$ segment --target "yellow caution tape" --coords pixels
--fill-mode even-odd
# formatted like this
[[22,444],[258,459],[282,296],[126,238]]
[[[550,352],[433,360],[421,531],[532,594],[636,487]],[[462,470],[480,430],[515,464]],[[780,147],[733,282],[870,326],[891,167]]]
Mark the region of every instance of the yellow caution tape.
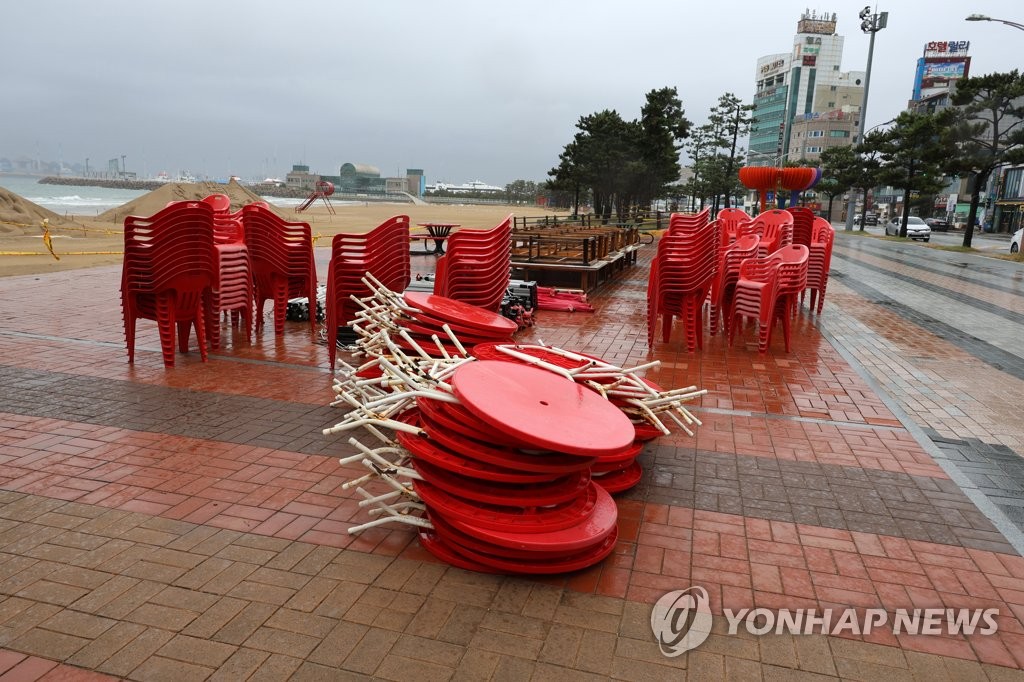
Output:
[[[123,235],[123,230],[113,230],[102,228],[79,226],[70,225],[72,226],[49,226],[49,230],[78,231],[87,234],[91,232],[106,235]],[[0,224],[9,225],[19,227],[33,227],[35,225],[10,221],[4,221],[0,220]]]
[[44,219],[41,223],[41,227],[43,232],[42,239],[44,244],[52,256],[59,261],[60,259],[54,251],[52,240],[52,238],[49,232],[49,226],[48,219]]
[[[94,255],[123,255],[124,251],[81,251],[79,252],[70,252],[62,253],[61,256]],[[44,256],[51,255],[44,252],[29,252],[7,251],[0,251],[0,256]],[[54,258],[60,259],[54,253]]]

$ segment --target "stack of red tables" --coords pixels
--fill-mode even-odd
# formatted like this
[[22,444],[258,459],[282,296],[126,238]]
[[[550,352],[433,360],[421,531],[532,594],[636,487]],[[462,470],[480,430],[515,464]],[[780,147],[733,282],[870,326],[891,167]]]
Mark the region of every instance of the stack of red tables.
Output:
[[[641,454],[643,443],[663,434],[644,420],[630,418],[634,431],[634,441],[631,447],[597,458],[591,468],[592,479],[608,492],[614,494],[626,491],[639,483],[642,475],[642,467],[635,459]],[[585,363],[536,346],[510,346],[517,352],[569,370],[581,368]],[[471,350],[471,354],[479,360],[487,360],[511,362],[523,364],[527,362],[502,352],[499,348],[503,343],[485,343],[475,345]],[[612,397],[609,403],[620,409],[627,407],[626,403],[619,399]],[[660,387],[645,379],[654,391],[661,391]],[[603,379],[603,383],[610,383],[613,379]]]
[[[462,355],[461,351],[456,347],[443,328],[446,324],[458,338],[461,343],[467,345],[495,341],[509,341],[518,327],[515,322],[489,310],[443,296],[421,292],[407,292],[402,295],[406,303],[414,309],[400,324],[423,350],[433,357],[442,357],[441,350],[432,338],[435,334],[448,355]],[[393,340],[404,349],[413,350],[408,342],[396,335]]]
[[398,432],[399,443],[412,453],[419,480],[413,483],[434,528],[420,533],[423,545],[442,560],[470,570],[507,573],[550,574],[582,569],[600,561],[613,551],[617,535],[617,508],[609,494],[590,477],[594,463],[634,450],[635,431],[631,422],[619,409],[592,390],[546,370],[510,362],[481,360],[458,367],[450,382],[458,403],[418,399],[418,409],[404,415],[407,420],[420,426],[427,436]]

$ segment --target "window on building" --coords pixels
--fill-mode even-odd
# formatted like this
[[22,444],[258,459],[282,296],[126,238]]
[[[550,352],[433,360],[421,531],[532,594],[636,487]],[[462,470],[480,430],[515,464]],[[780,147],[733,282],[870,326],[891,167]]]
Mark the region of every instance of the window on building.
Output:
[[835,107],[835,102],[828,102],[827,104],[827,108],[831,109]]
[[805,153],[812,154],[822,153],[821,152],[823,148],[820,146],[809,146],[805,148]]
[[834,92],[837,90],[837,86],[833,85],[831,86],[830,87],[830,91]]
[[813,138],[823,137],[824,135],[824,131],[820,130],[813,130],[808,132],[808,137]]
[[829,137],[836,138],[847,138],[850,136],[850,132],[846,130],[830,130],[829,133]]

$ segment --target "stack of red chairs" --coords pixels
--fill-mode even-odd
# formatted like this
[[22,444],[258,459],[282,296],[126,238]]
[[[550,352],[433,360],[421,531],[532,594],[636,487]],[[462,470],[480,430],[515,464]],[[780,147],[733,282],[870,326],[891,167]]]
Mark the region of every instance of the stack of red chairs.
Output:
[[736,283],[738,281],[741,264],[749,258],[757,258],[758,246],[760,239],[757,235],[752,234],[741,237],[720,252],[718,268],[712,284],[710,299],[710,335],[717,335],[720,317],[722,322],[723,331],[728,332],[728,314],[730,310]]
[[289,298],[308,297],[310,309],[309,319],[311,331],[315,330],[316,320],[317,282],[311,231],[308,223],[298,223],[285,221],[268,208],[251,204],[242,209],[242,219],[245,241],[248,247],[252,265],[257,333],[262,327],[262,315],[263,303],[272,299],[274,307],[274,327],[276,336],[283,334]]
[[130,364],[134,361],[136,319],[149,319],[157,321],[165,367],[174,367],[175,329],[180,350],[187,353],[190,327],[194,324],[202,360],[207,359],[204,319],[210,300],[214,278],[213,213],[209,205],[199,202],[178,202],[149,217],[128,216],[124,224],[125,246],[121,290],[126,342]]
[[214,212],[215,272],[212,301],[206,321],[209,345],[212,350],[220,349],[220,319],[222,313],[230,313],[232,321],[241,320],[245,327],[247,340],[251,341],[252,329],[252,310],[254,293],[252,270],[248,247],[245,243],[240,211],[230,212],[230,198],[223,194],[213,194],[204,198],[203,202],[210,205]]
[[827,285],[835,232],[829,221],[824,218],[816,217],[813,222],[813,230],[809,250],[807,288],[811,290],[810,305],[809,310],[815,310],[820,315],[822,311]]
[[742,317],[751,317],[759,322],[759,352],[766,353],[769,346],[774,322],[781,319],[786,351],[790,350],[790,321],[796,308],[798,295],[806,288],[809,251],[804,245],[788,245],[765,257],[746,259],[741,266],[729,317],[728,333],[731,344]]
[[332,241],[332,250],[328,273],[325,307],[329,357],[333,369],[336,360],[338,327],[349,324],[354,318],[358,308],[352,297],[363,298],[370,295],[369,287],[362,281],[368,272],[391,291],[401,292],[407,288],[411,279],[411,270],[409,252],[409,216],[399,215],[390,218],[367,234],[337,234]]
[[510,215],[494,228],[487,230],[459,230],[448,237],[446,254],[437,260],[433,293],[493,311],[498,311],[507,290],[510,277],[512,216]]
[[717,218],[719,225],[722,246],[727,246],[735,241],[738,237],[741,225],[751,222],[751,217],[743,209],[737,208],[726,208],[719,211]]
[[793,217],[788,211],[779,209],[772,209],[759,214],[748,224],[744,225],[739,228],[738,236],[745,234],[756,234],[760,236],[759,257],[763,257],[774,252],[783,246],[793,243]]
[[657,254],[652,261],[648,285],[648,344],[653,347],[657,318],[662,317],[662,340],[667,343],[671,336],[673,317],[678,314],[684,321],[687,347],[690,351],[703,346],[703,305],[708,296],[718,263],[719,234],[717,221],[709,224],[707,220],[709,211],[705,210],[696,216],[672,215],[668,232],[659,240]]
[[800,244],[810,247],[815,216],[812,210],[805,207],[799,206],[787,208],[787,212],[790,213],[793,219],[793,227],[792,244]]

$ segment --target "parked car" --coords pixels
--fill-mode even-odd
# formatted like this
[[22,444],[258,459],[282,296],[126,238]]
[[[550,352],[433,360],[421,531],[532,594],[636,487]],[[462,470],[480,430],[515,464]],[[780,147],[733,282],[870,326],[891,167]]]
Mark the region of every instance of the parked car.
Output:
[[1013,235],[1011,239],[1010,246],[1010,253],[1014,254],[1019,252],[1021,248],[1022,242],[1022,238],[1024,238],[1024,227],[1016,231]]
[[[925,242],[930,241],[931,229],[924,220],[916,216],[910,216],[907,220],[907,236],[913,240],[921,240]],[[902,218],[898,217],[891,220],[885,227],[885,235],[899,236],[901,227]]]
[[932,217],[925,219],[925,222],[933,232],[944,232],[948,231],[950,227],[948,222],[943,218]]
[[[878,226],[878,218],[877,214],[872,212],[867,212],[863,217],[865,226]],[[854,224],[859,226],[861,221],[862,216],[859,213],[854,216]]]

